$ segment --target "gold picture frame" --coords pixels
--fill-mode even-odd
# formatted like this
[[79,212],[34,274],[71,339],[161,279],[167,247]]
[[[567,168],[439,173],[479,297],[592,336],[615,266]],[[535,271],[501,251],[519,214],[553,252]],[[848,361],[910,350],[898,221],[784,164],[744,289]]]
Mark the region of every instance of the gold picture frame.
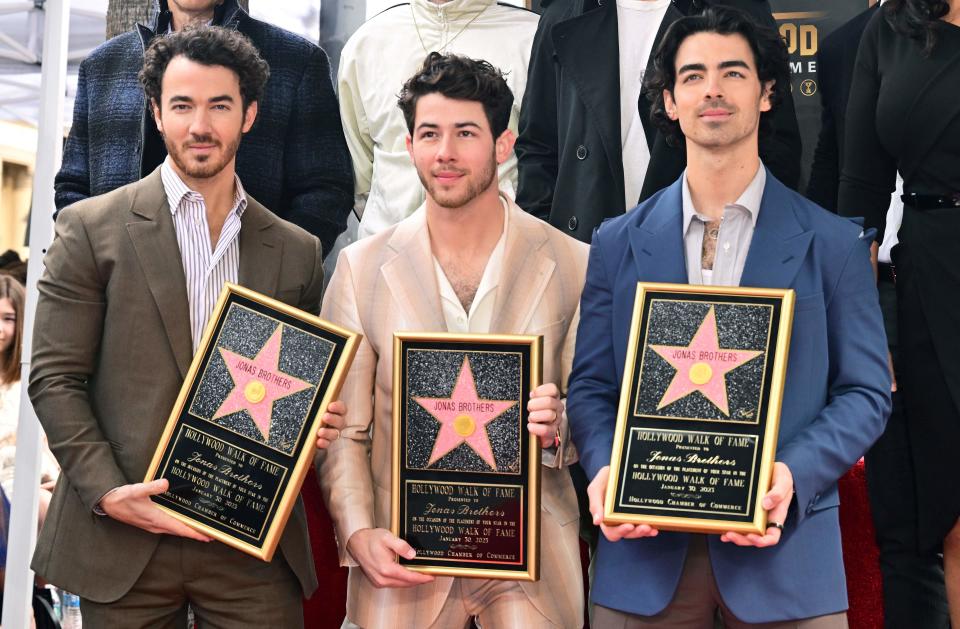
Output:
[[[411,544],[419,553],[414,560],[398,559],[408,569],[433,575],[535,581],[539,579],[540,443],[526,428],[526,400],[542,379],[542,336],[397,332],[394,337],[391,531]],[[481,395],[485,390],[501,392],[491,398]]]
[[605,524],[647,524],[657,529],[704,533],[737,532],[763,534],[768,526],[761,500],[770,487],[778,435],[780,411],[790,343],[795,295],[791,289],[724,287],[640,282],[637,286],[617,418],[603,518]]
[[315,434],[322,424],[321,414],[338,395],[362,336],[247,288],[227,283],[220,295],[143,482],[164,478],[170,480],[169,491],[151,498],[160,509],[203,534],[264,561],[271,561],[315,453]]

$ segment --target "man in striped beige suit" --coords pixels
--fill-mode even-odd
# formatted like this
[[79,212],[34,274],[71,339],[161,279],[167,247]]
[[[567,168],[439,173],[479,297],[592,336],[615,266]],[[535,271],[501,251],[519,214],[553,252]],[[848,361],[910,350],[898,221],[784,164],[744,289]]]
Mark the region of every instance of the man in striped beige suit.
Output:
[[[318,312],[323,280],[320,244],[316,237],[279,218],[247,195],[234,171],[235,155],[243,133],[251,128],[269,70],[245,36],[222,28],[199,28],[157,39],[147,51],[141,78],[170,157],[145,179],[68,207],[58,217],[56,238],[46,255],[34,330],[30,396],[62,470],[34,557],[34,569],[47,580],[79,595],[85,627],[183,627],[188,603],[204,627],[302,627],[302,598],[317,589],[303,504],[298,500],[280,541],[280,551],[269,564],[211,540],[160,511],[149,497],[167,490],[168,480],[141,483],[224,282],[232,281],[308,311]],[[332,403],[323,419],[334,427],[321,429],[317,444],[324,447],[342,424],[343,402]]]
[[[373,629],[400,627],[465,628],[473,617],[486,629],[511,628],[581,627],[583,616],[582,581],[578,542],[578,510],[572,483],[564,466],[576,457],[567,440],[567,426],[561,394],[569,370],[586,262],[586,246],[522,211],[512,200],[498,193],[497,168],[511,153],[515,136],[506,128],[513,97],[499,70],[484,62],[433,53],[401,92],[400,103],[409,128],[408,149],[427,192],[425,205],[396,226],[355,243],[341,253],[324,302],[322,317],[365,335],[341,394],[349,409],[342,435],[321,455],[320,480],[337,532],[342,564],[350,567],[346,626]],[[541,581],[524,582],[426,576],[398,565],[397,556],[413,557],[413,548],[390,533],[392,338],[397,330],[543,334],[544,340],[543,385],[532,392],[529,430],[545,445],[542,458]]]

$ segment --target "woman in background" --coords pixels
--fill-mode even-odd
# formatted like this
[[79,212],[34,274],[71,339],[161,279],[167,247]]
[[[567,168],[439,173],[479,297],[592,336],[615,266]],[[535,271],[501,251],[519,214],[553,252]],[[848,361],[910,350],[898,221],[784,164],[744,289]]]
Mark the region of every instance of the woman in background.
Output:
[[[25,291],[23,285],[10,275],[0,274],[0,485],[8,499],[12,500],[13,488],[16,434],[20,410],[21,374],[21,360],[23,329],[23,318]],[[44,442],[41,467],[42,481],[48,483],[56,479],[60,468]],[[41,520],[50,497],[50,491],[43,490],[40,499]]]
[[903,178],[905,208],[897,247],[893,250],[898,298],[899,379],[907,412],[909,435],[915,463],[920,550],[943,547],[946,588],[952,625],[960,628],[960,493],[956,489],[960,474],[954,463],[960,448],[960,255],[960,73],[960,0],[888,0],[871,20],[861,39],[846,116],[847,125],[838,205],[841,215],[865,217],[865,228],[877,228],[878,240],[884,233],[886,213],[898,170]]
[[20,360],[22,348],[22,315],[24,303],[24,287],[10,275],[0,275],[0,485],[7,496],[12,494],[15,441],[20,402]]

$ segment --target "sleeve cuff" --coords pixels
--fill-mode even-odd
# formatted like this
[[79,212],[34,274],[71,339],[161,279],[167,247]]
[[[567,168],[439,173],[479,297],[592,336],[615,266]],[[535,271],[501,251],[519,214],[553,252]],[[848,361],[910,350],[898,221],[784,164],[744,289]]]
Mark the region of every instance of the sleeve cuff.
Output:
[[103,494],[92,507],[92,510],[95,515],[103,517],[107,517],[109,515],[102,509],[101,505],[102,501],[109,495],[113,493],[119,489],[119,487],[114,487]]

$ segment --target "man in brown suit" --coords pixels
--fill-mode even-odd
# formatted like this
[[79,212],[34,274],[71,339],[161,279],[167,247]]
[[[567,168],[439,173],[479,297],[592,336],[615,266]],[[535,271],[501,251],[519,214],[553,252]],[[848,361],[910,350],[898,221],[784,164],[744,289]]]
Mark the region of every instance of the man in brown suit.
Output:
[[[317,588],[302,502],[298,501],[280,541],[280,551],[269,564],[211,540],[160,511],[149,497],[167,490],[167,480],[137,483],[143,478],[223,283],[229,280],[309,311],[317,312],[322,290],[322,257],[318,239],[278,218],[246,194],[234,171],[235,154],[243,133],[253,125],[268,68],[251,44],[241,34],[221,28],[197,28],[156,40],[147,51],[141,78],[170,157],[145,179],[64,209],[57,222],[57,235],[45,258],[46,270],[40,281],[29,393],[62,471],[34,557],[34,569],[47,580],[80,595],[85,627],[181,627],[188,602],[204,627],[302,627],[301,598]],[[334,427],[320,430],[318,447],[337,437],[344,407],[335,401],[323,418]]]
[[[585,246],[525,212],[497,191],[497,166],[510,156],[515,137],[506,129],[513,97],[500,72],[485,62],[431,53],[420,72],[407,82],[399,98],[411,135],[406,144],[427,192],[424,206],[396,226],[355,243],[341,253],[324,302],[322,316],[365,335],[341,394],[349,409],[341,438],[321,454],[321,483],[336,528],[343,565],[350,566],[346,627],[373,629],[395,627],[440,628],[465,627],[474,616],[484,628],[581,627],[583,616],[582,581],[578,542],[578,510],[571,479],[563,466],[575,459],[575,450],[567,441],[567,426],[560,392],[569,371],[587,252]],[[529,429],[545,447],[542,460],[541,581],[524,582],[426,576],[398,565],[397,556],[413,557],[414,549],[389,532],[391,472],[390,460],[393,333],[398,330],[543,334],[544,340],[543,376],[546,383],[531,392]]]

